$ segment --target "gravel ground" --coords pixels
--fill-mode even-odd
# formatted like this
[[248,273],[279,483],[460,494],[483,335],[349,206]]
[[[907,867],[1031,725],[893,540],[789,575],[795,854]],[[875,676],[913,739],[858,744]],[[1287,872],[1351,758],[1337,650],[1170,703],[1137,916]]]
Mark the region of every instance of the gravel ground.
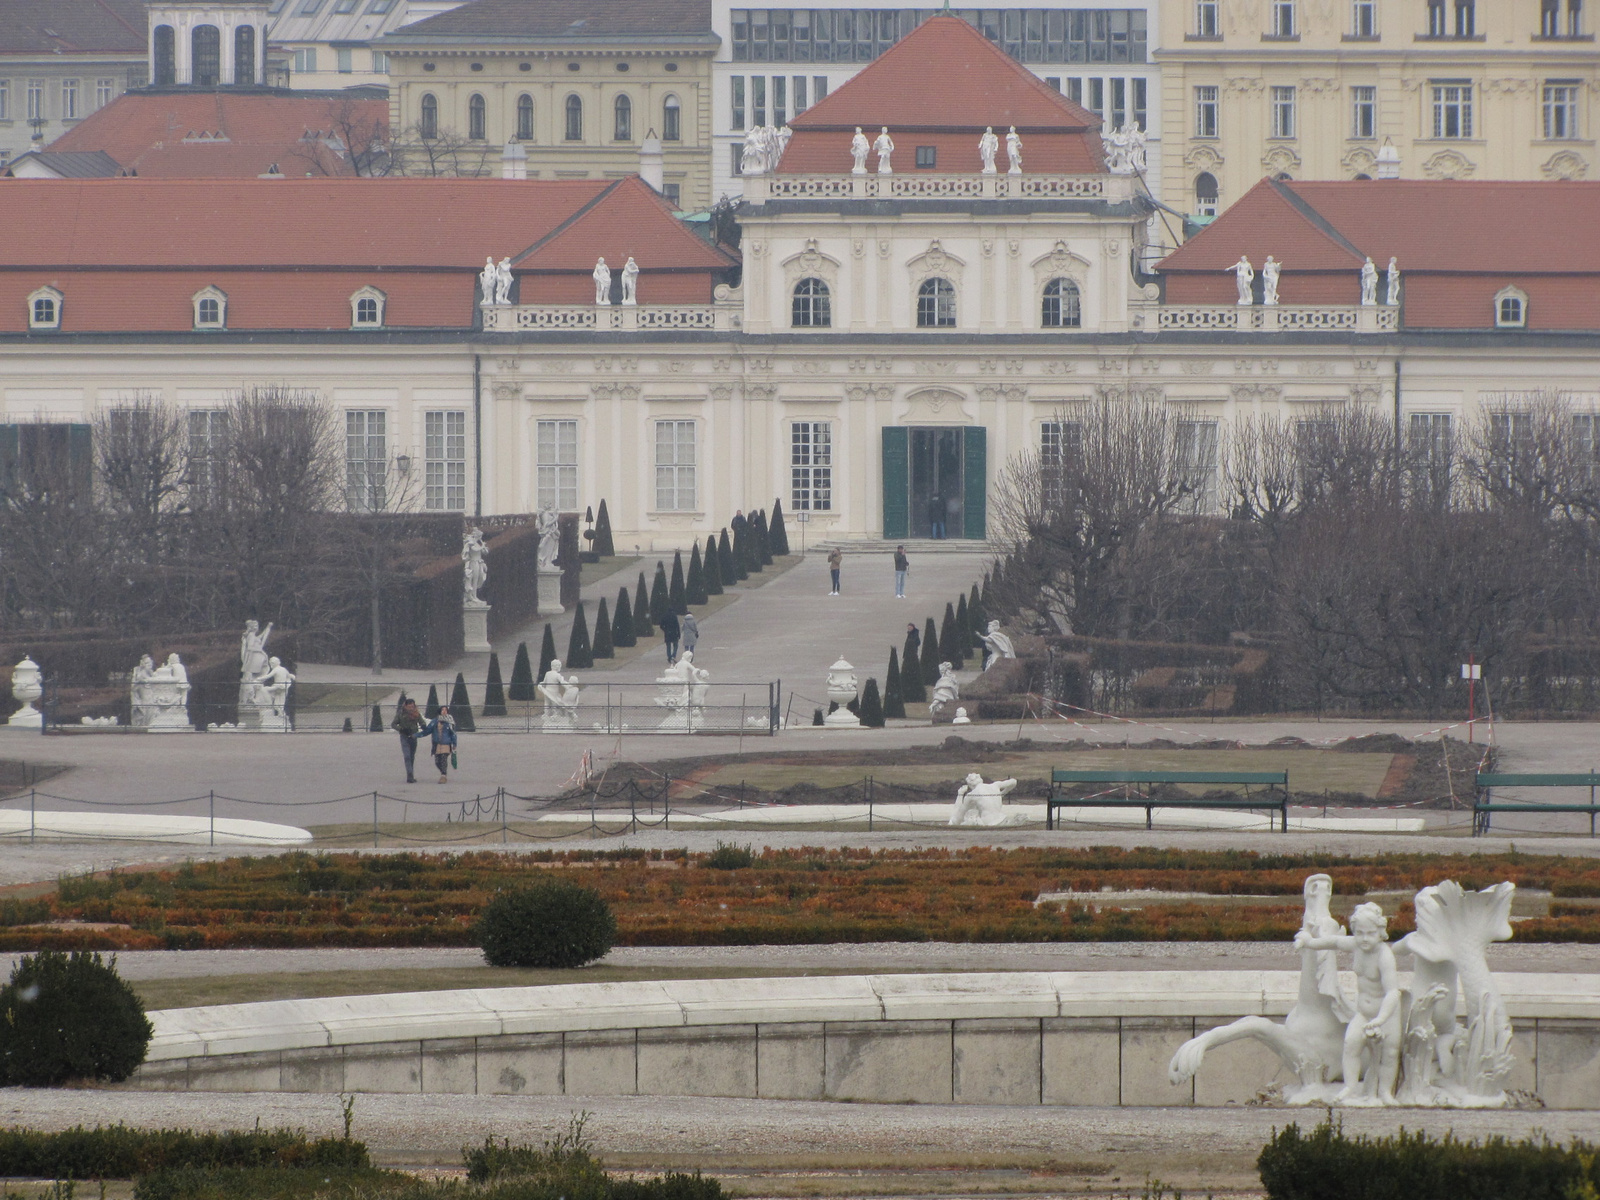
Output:
[[[780,946],[616,948],[600,962],[608,966],[672,970],[686,968],[859,971],[1049,971],[1298,969],[1298,960],[1286,943],[1167,943],[973,944],[929,943],[887,943]],[[144,951],[118,953],[118,968],[123,977],[134,981],[238,975],[458,968],[484,965],[480,951],[470,948],[344,949]],[[1568,972],[1600,975],[1600,945],[1515,944],[1491,946],[1488,959],[1493,969],[1504,972]],[[8,974],[20,954],[0,955],[0,973]]]

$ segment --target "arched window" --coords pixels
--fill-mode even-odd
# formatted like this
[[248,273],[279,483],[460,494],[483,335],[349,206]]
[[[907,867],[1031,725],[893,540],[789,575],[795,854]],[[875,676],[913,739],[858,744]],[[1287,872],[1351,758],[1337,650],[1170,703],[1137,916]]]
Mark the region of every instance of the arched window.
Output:
[[1043,290],[1042,315],[1042,325],[1047,328],[1076,328],[1081,326],[1081,300],[1079,286],[1070,279],[1057,278],[1049,281]]
[[176,82],[175,59],[175,31],[171,25],[157,25],[153,31],[153,77],[156,85],[171,85]]
[[583,121],[582,100],[576,95],[568,95],[565,104],[565,141],[581,141],[583,137]]
[[942,278],[930,278],[921,284],[918,292],[916,324],[921,328],[955,327],[956,323],[955,289],[949,281]]
[[1526,293],[1518,288],[1508,286],[1497,293],[1495,297],[1495,326],[1501,328],[1526,328],[1528,306]]
[[533,137],[534,110],[532,97],[527,94],[523,94],[518,97],[517,105],[516,136],[518,140],[531,141]]
[[628,96],[619,94],[614,103],[614,139],[620,141],[631,140],[631,102]]
[[220,81],[221,57],[221,36],[217,25],[203,24],[195,27],[192,32],[192,61],[191,82],[197,86],[207,87],[216,86]]
[[1202,172],[1196,176],[1194,185],[1195,195],[1196,215],[1212,217],[1217,216],[1219,197],[1219,186],[1216,177],[1208,172]]
[[351,296],[352,329],[370,329],[381,328],[384,322],[384,313],[386,297],[383,292],[369,285],[360,289]]
[[241,25],[235,29],[234,46],[234,84],[247,86],[256,83],[255,61],[256,31],[253,25]]
[[468,102],[468,139],[473,140],[484,140],[486,136],[486,104],[483,96],[479,94],[472,94]]
[[823,280],[816,278],[807,278],[799,281],[794,289],[792,303],[792,326],[798,328],[822,328],[831,326],[831,300],[828,286]]
[[221,329],[225,327],[226,321],[227,299],[226,294],[214,286],[208,286],[195,294],[192,299],[194,307],[193,324],[196,329]]
[[673,95],[668,95],[663,102],[663,141],[681,141],[681,110],[678,98]]
[[29,328],[35,330],[59,329],[61,324],[63,295],[56,288],[45,286],[32,293],[28,298],[28,308]]
[[438,137],[438,106],[436,97],[431,94],[424,94],[421,99],[419,128],[420,136],[425,139],[433,139]]

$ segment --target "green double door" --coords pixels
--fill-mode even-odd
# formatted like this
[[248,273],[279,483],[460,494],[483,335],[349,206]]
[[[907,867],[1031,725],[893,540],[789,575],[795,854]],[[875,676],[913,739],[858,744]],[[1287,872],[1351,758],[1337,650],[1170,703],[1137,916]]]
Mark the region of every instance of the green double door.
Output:
[[916,538],[947,538],[984,539],[986,535],[986,428],[973,426],[885,426],[882,430],[883,537],[887,539]]

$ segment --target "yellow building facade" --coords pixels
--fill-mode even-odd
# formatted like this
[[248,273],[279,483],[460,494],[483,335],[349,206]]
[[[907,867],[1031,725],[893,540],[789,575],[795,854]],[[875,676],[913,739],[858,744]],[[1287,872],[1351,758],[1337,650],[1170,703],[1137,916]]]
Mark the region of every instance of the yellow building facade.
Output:
[[1591,177],[1596,168],[1594,96],[1600,72],[1591,20],[1577,0],[1178,0],[1161,6],[1156,60],[1162,68],[1162,201],[1204,219],[1229,205],[1265,175],[1321,181],[1379,176],[1378,158],[1386,142],[1393,146],[1400,177],[1416,179],[1573,179]]
[[639,173],[642,144],[652,133],[662,144],[664,195],[685,210],[705,208],[711,204],[711,62],[719,42],[709,30],[567,34],[509,27],[485,30],[455,27],[458,11],[404,28],[380,40],[389,65],[391,123],[407,174],[503,175],[508,146],[521,146],[527,178],[558,179],[618,178]]

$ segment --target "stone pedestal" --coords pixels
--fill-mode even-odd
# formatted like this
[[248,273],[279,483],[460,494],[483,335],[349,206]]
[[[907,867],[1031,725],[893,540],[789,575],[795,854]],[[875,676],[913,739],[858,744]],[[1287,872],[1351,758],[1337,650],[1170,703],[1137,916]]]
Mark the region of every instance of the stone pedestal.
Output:
[[861,728],[861,723],[859,717],[841,704],[838,709],[824,717],[824,725],[833,728]]
[[559,569],[541,569],[536,572],[537,612],[540,617],[550,617],[562,614],[564,610],[561,600],[561,585],[562,575]]
[[492,649],[488,636],[488,617],[491,605],[481,602],[464,602],[463,607],[464,651],[470,653],[487,653]]

